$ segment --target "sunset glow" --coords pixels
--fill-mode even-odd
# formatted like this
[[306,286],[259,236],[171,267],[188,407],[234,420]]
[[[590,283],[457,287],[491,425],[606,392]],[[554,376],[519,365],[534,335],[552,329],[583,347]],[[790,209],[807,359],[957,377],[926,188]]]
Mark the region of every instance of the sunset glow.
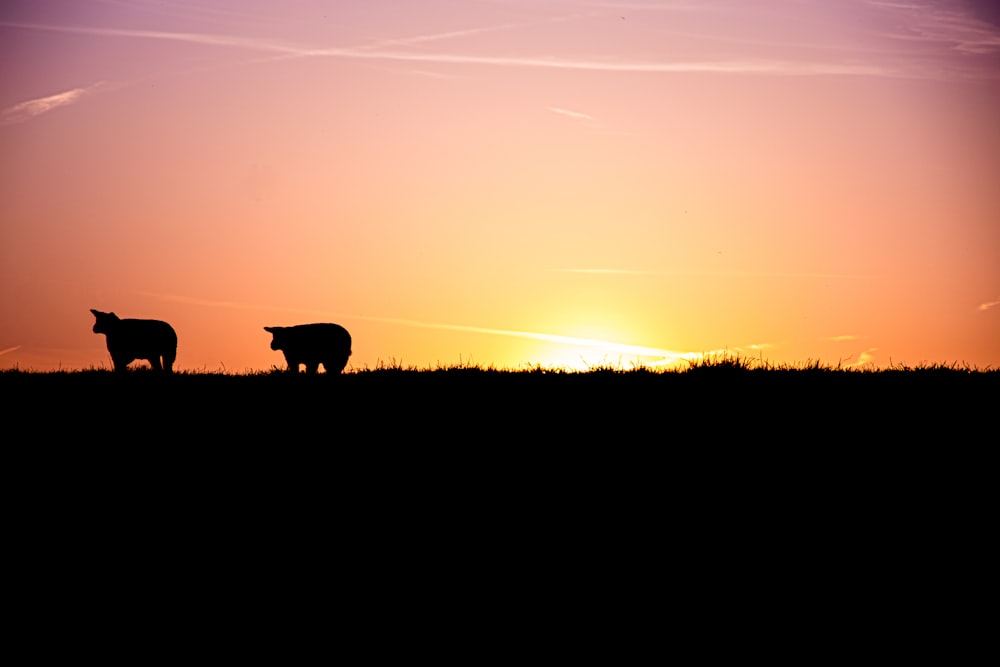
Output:
[[735,353],[785,365],[814,360],[847,366],[957,362],[996,369],[1000,359],[1000,10],[987,0],[716,0],[339,0],[13,0],[0,7],[0,368],[45,370],[111,367],[104,338],[93,334],[91,309],[171,322],[179,336],[176,370],[245,372],[285,365],[262,327],[337,321],[355,338],[349,370],[391,363],[425,368],[463,363],[509,368],[676,367],[708,355]]

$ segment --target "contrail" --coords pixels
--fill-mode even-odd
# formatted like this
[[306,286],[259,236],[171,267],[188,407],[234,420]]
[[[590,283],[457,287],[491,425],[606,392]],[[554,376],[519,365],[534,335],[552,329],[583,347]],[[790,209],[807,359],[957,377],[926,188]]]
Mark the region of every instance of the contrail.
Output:
[[174,32],[130,29],[97,28],[9,22],[0,21],[0,26],[5,27],[89,35],[174,41],[204,45],[232,47],[297,54],[309,54],[310,50],[263,40],[199,33]]
[[[7,22],[0,22],[0,26],[72,33],[178,41],[204,45],[233,47],[278,53],[285,57],[335,57],[359,59],[482,65],[613,72],[654,73],[711,73],[726,74],[741,73],[802,76],[828,75],[899,76],[898,72],[877,66],[830,63],[807,63],[794,61],[742,59],[715,61],[612,61],[539,57],[492,56],[376,50],[372,46],[339,48],[309,48],[257,39],[198,33],[100,28],[90,28]],[[425,38],[416,37],[395,42],[411,43],[438,38],[434,36]]]
[[703,353],[682,352],[647,346],[625,344],[602,340],[567,336],[556,334],[428,322],[406,319],[331,312],[318,310],[283,308],[276,308],[268,306],[224,301],[215,301],[184,296],[140,292],[139,295],[170,301],[208,307],[227,308],[246,310],[277,311],[327,318],[368,321],[394,325],[519,338],[559,344],[586,347],[596,347],[618,354],[657,358],[672,361],[702,357]]
[[612,269],[549,269],[549,272],[602,275],[662,276],[667,277],[752,277],[775,278],[860,279],[871,278],[872,276],[846,274],[808,273],[778,273],[756,272],[724,272],[712,271],[700,272]]
[[464,325],[441,324],[394,318],[354,316],[358,319],[407,326],[511,337],[568,345],[590,347],[599,347],[608,351],[623,354],[670,359],[678,359],[701,355],[645,346],[617,343],[609,341],[535,332],[489,328]]

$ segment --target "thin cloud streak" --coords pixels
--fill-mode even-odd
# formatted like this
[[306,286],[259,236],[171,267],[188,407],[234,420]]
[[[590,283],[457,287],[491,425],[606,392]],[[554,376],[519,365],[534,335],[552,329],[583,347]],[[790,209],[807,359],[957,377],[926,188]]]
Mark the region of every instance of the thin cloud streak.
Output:
[[843,367],[848,368],[853,368],[865,366],[874,363],[875,357],[874,353],[880,348],[869,348],[859,354],[857,362],[843,364]]
[[261,51],[269,51],[299,55],[311,55],[310,50],[288,45],[283,45],[263,40],[199,33],[185,33],[128,29],[100,28],[7,22],[0,22],[0,27],[4,27],[88,35],[173,41],[202,45],[232,47]]
[[422,44],[450,39],[506,30],[524,26],[524,24],[503,24],[501,25],[478,28],[474,28],[402,38],[378,40],[370,45],[358,48],[367,49],[376,49],[386,45],[401,46],[416,44]]
[[832,279],[868,279],[874,276],[843,274],[806,273],[777,273],[755,272],[684,272],[645,270],[607,269],[548,269],[552,272],[563,273],[603,275],[644,276],[682,277],[742,277]]
[[[346,48],[305,48],[263,40],[197,33],[191,33],[76,27],[4,22],[0,22],[0,26],[72,33],[176,41],[202,45],[232,47],[277,53],[282,57],[333,57],[355,59],[435,63],[450,65],[476,65],[634,73],[667,74],[695,73],[748,74],[787,76],[847,75],[886,77],[907,76],[900,71],[878,66],[829,63],[808,63],[779,60],[740,60],[659,62],[623,61],[614,62],[593,60],[527,57],[477,56],[461,54],[423,53],[377,50],[373,46]],[[406,40],[410,42],[431,38],[414,37]]]
[[209,307],[215,307],[246,310],[277,311],[300,312],[305,313],[312,312],[300,310],[284,308],[276,308],[258,304],[249,304],[234,302],[203,299],[180,295],[145,292],[134,292],[139,296],[148,297],[174,303],[179,303]]
[[23,346],[21,345],[17,345],[15,346],[9,347],[0,351],[0,356],[13,352],[21,348]]
[[668,4],[649,2],[592,2],[586,3],[586,7],[599,9],[614,10],[619,13],[626,10],[637,11],[671,12],[675,13],[688,12],[716,11],[720,7],[700,1],[693,2],[672,2]]
[[882,67],[859,65],[845,65],[830,63],[807,63],[772,60],[751,60],[672,62],[613,62],[543,58],[482,56],[439,54],[421,54],[389,51],[367,52],[356,49],[317,49],[300,52],[304,56],[328,56],[361,59],[406,61],[461,65],[486,65],[514,67],[659,74],[684,73],[753,74],[787,76],[834,75],[851,75],[889,77],[902,77],[903,73]]
[[897,40],[939,44],[959,52],[972,55],[982,55],[1000,52],[1000,30],[975,16],[968,8],[959,9],[956,5],[946,6],[939,3],[921,2],[899,3],[880,0],[869,0],[869,5],[898,15],[900,28],[895,32],[888,33],[887,37]]
[[978,310],[983,312],[991,309],[996,306],[1000,305],[1000,300],[995,301],[986,302],[979,305],[977,309]]
[[76,103],[84,97],[107,85],[106,83],[101,82],[85,88],[77,88],[60,93],[19,103],[0,111],[0,126],[5,126],[23,122],[46,113],[55,109]]
[[590,115],[581,112],[577,112],[556,107],[546,107],[546,109],[555,113],[569,117],[574,119],[590,121],[596,120]]
[[585,347],[596,347],[615,353],[660,359],[669,363],[685,359],[701,358],[704,354],[674,351],[659,348],[553,334],[440,323],[433,323],[414,320],[329,312],[316,310],[271,307],[257,304],[245,304],[234,302],[216,301],[176,295],[139,292],[140,295],[172,302],[209,307],[228,308],[245,310],[276,311],[329,318],[366,321],[403,326],[518,338],[558,344]]
[[608,341],[534,332],[498,329],[470,326],[423,322],[404,319],[356,316],[360,319],[414,327],[512,337],[573,346],[596,347],[616,353],[673,360],[700,357],[698,353],[686,353],[658,348],[618,343]]

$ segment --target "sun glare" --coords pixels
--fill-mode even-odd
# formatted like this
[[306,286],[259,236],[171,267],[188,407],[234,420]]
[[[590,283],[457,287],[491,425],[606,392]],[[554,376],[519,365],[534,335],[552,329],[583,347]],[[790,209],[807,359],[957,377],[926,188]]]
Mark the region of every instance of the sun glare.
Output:
[[541,367],[577,372],[609,367],[622,370],[643,367],[660,370],[683,367],[686,360],[698,358],[700,354],[686,353],[656,348],[591,339],[577,338],[562,336],[548,336],[551,343],[540,347],[537,358]]

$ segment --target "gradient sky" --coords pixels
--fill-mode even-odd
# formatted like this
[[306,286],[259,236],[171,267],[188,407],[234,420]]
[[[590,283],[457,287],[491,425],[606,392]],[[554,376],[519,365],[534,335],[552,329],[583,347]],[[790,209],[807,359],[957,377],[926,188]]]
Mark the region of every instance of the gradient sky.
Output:
[[284,366],[261,327],[333,320],[355,336],[351,369],[391,363],[420,367],[469,363],[502,367],[662,364],[728,350],[785,365],[814,360],[833,365],[951,363],[1000,368],[1000,3],[947,0],[4,0],[0,5],[0,367],[33,370],[111,368],[104,337],[93,334],[90,308],[171,322],[179,334],[177,370],[241,372]]

